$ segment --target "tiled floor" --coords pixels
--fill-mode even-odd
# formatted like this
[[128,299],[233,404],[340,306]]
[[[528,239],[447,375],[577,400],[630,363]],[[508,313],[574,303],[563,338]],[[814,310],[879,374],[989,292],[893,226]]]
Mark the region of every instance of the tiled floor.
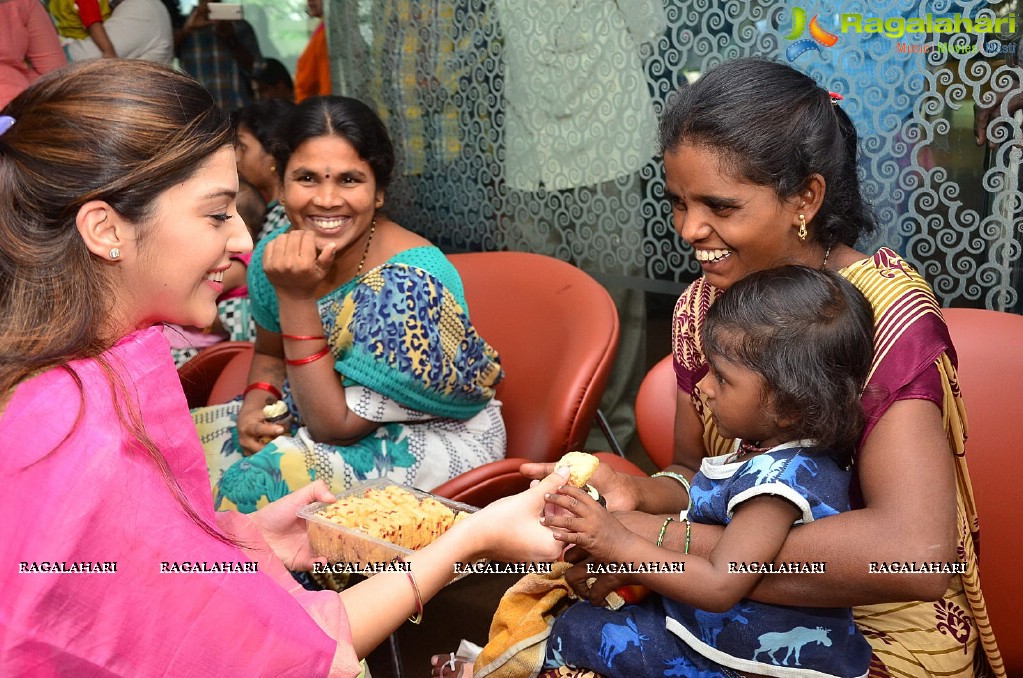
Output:
[[[403,675],[409,678],[418,678],[429,675],[430,657],[434,654],[445,654],[457,648],[460,639],[465,638],[481,645],[486,642],[489,626],[501,595],[518,579],[517,575],[479,575],[470,576],[450,585],[425,606],[423,623],[419,626],[405,623],[396,635]],[[650,296],[648,300],[648,336],[647,363],[651,366],[670,351],[670,316],[673,300]],[[385,643],[368,658],[373,678],[394,678],[396,674],[392,668],[392,644]],[[628,458],[649,471],[654,470],[640,444],[634,439],[627,451]]]

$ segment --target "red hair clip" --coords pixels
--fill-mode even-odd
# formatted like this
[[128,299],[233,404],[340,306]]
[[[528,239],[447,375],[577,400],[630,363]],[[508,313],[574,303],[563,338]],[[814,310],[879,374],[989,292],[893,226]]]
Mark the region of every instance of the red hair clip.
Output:
[[842,95],[836,92],[829,92],[828,93],[832,103],[837,105],[838,102],[843,100],[844,98]]

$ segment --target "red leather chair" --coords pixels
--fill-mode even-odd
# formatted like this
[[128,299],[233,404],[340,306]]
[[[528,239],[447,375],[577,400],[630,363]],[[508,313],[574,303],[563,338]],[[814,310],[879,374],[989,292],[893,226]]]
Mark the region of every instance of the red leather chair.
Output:
[[178,374],[190,408],[226,402],[241,394],[247,384],[248,369],[254,352],[254,346],[251,342],[227,341],[203,349],[192,359],[178,369]]
[[452,255],[450,259],[462,277],[471,318],[481,335],[499,351],[506,378],[496,387],[508,433],[508,458],[471,470],[433,489],[436,494],[478,506],[527,488],[529,481],[517,471],[524,461],[555,461],[568,451],[581,449],[592,425],[610,372],[618,344],[618,315],[608,292],[589,275],[569,264],[547,256],[518,252],[490,252]]
[[1009,676],[1023,675],[1023,627],[1017,619],[1023,592],[1019,567],[1021,533],[1018,516],[1021,494],[1019,487],[1023,473],[1023,414],[1019,411],[1023,399],[1016,390],[1023,381],[1023,316],[987,310],[953,308],[943,310],[958,357],[960,386],[966,406],[968,419],[967,459],[980,522],[980,575],[990,620]]
[[674,425],[678,387],[673,364],[673,356],[669,354],[654,365],[643,379],[637,395],[636,404],[637,434],[644,449],[657,468],[664,468],[672,463],[674,454]]

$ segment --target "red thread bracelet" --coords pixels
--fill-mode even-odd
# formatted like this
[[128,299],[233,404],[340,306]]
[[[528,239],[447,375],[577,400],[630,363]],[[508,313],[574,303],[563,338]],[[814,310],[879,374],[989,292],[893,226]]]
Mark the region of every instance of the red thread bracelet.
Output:
[[309,335],[300,335],[282,334],[281,336],[286,339],[294,340],[298,341],[313,340],[324,340],[327,338],[323,335],[319,335],[315,336]]
[[307,357],[296,359],[285,359],[285,363],[290,366],[295,366],[307,364],[315,361],[329,354],[330,350],[330,346],[326,346],[320,351]]
[[272,384],[267,382],[254,382],[246,387],[243,393],[245,395],[254,390],[263,390],[268,392],[272,395],[276,397],[277,400],[282,400],[283,398],[281,391]]

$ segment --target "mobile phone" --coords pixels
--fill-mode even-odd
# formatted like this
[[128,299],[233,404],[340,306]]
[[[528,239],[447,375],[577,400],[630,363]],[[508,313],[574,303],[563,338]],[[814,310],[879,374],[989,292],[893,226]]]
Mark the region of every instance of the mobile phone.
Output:
[[207,5],[208,11],[208,20],[215,21],[240,20],[243,18],[243,8],[241,4],[231,3],[210,3]]

